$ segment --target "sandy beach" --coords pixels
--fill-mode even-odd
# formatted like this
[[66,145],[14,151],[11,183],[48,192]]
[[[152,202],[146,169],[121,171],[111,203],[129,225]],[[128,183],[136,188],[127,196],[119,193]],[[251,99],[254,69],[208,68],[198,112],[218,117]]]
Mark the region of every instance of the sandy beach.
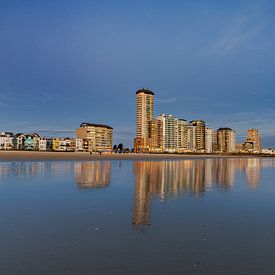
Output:
[[103,155],[95,154],[90,154],[86,152],[52,152],[30,151],[0,151],[0,161],[23,160],[21,161],[36,160],[152,160],[175,159],[214,158],[235,157],[258,157],[260,156],[236,155],[205,155],[193,154],[195,155],[187,154],[114,154],[101,154]]

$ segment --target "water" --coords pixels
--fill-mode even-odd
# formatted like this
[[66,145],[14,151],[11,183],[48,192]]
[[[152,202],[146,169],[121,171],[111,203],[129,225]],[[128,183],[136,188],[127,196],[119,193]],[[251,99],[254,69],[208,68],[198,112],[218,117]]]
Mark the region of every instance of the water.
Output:
[[275,274],[275,159],[241,158],[226,158],[222,159],[203,159],[164,161],[146,161],[42,162],[0,162],[0,274]]

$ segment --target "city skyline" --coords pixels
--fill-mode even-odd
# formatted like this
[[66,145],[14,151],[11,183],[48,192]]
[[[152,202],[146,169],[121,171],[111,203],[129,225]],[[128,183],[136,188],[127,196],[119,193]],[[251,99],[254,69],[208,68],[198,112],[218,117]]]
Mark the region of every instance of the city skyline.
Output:
[[18,2],[3,1],[0,5],[1,42],[0,51],[1,62],[0,69],[1,80],[0,85],[0,129],[4,131],[21,132],[35,132],[63,136],[73,134],[77,125],[84,121],[105,123],[114,127],[114,143],[123,142],[126,146],[131,147],[135,132],[135,98],[134,91],[142,87],[148,87],[158,94],[155,114],[159,114],[164,111],[186,119],[204,119],[210,127],[216,129],[224,125],[237,131],[239,138],[243,140],[246,135],[246,129],[253,128],[260,129],[263,147],[275,147],[274,74],[275,69],[274,54],[275,43],[274,24],[275,4],[271,1],[235,1],[231,4],[213,0],[207,3],[189,1],[179,2],[169,5],[163,1],[156,3],[148,1],[131,4],[125,0],[116,3],[96,1],[77,3],[73,1],[44,2],[30,1],[28,5]]

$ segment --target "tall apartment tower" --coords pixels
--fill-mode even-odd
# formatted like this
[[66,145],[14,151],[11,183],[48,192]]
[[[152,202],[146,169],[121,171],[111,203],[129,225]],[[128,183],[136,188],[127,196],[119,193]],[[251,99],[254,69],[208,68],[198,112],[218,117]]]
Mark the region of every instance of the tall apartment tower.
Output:
[[155,152],[162,152],[163,150],[163,121],[159,119],[155,118],[150,121],[150,126],[149,141],[150,151]]
[[134,141],[134,147],[136,152],[141,152],[146,153],[150,151],[150,124],[154,117],[154,93],[151,91],[147,89],[141,89],[136,92],[136,137]]
[[212,153],[213,151],[213,145],[214,137],[213,139],[214,133],[213,129],[209,128],[206,128],[205,141],[205,149],[206,153]]
[[236,133],[230,128],[219,128],[216,132],[216,143],[217,141],[216,148],[217,152],[222,153],[232,153],[236,151]]
[[178,148],[178,118],[177,118],[170,114],[162,114],[157,118],[162,121],[163,129],[163,151],[173,153],[171,152],[176,152]]
[[253,144],[253,149],[256,151],[260,152],[261,150],[261,141],[259,131],[256,129],[249,129],[248,132],[248,136],[247,140],[248,142],[252,142]]
[[205,121],[201,120],[194,120],[189,123],[194,126],[195,126],[195,143],[196,151],[199,152],[204,152],[205,150],[205,132],[206,130]]
[[178,121],[178,132],[177,139],[178,137],[177,147],[178,145],[177,151],[180,152],[185,152],[186,150],[187,145],[186,144],[186,134],[188,122],[184,119],[179,118]]
[[139,138],[149,138],[149,134],[150,122],[154,117],[154,93],[151,91],[147,89],[141,89],[136,92],[136,137]]

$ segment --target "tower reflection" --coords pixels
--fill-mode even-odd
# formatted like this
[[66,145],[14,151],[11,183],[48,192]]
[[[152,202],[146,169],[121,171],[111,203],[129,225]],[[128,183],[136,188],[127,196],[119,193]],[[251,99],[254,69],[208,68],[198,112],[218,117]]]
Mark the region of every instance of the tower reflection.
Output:
[[111,176],[111,162],[109,161],[94,161],[92,162],[79,162],[75,163],[75,174],[77,185],[79,189],[94,188],[101,188],[106,187],[109,185]]
[[245,158],[241,159],[237,158],[219,158],[215,159],[180,160],[174,161],[159,161],[155,162],[145,161],[134,161],[133,168],[135,179],[135,189],[133,213],[133,223],[135,226],[151,224],[151,202],[153,197],[156,197],[163,201],[170,198],[174,198],[188,193],[197,198],[203,196],[205,192],[214,187],[225,190],[232,188],[236,180],[236,173],[244,173],[248,184],[250,188],[256,188],[260,181],[260,177],[261,167],[275,166],[274,160],[270,159]]

